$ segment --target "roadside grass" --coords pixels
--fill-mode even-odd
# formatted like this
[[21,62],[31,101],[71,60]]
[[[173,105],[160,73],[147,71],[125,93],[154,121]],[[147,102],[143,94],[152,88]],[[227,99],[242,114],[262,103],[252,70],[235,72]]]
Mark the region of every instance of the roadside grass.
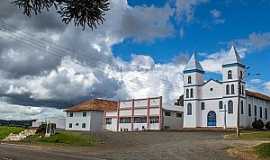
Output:
[[245,131],[241,133],[240,136],[241,137],[236,137],[236,135],[235,134],[231,134],[225,135],[225,139],[234,139],[249,140],[270,140],[270,131]]
[[257,155],[261,158],[266,158],[270,159],[270,143],[263,143],[259,145],[255,147],[254,146]]
[[0,126],[0,140],[3,140],[5,138],[11,133],[17,134],[24,130],[24,128],[16,127],[2,126]]
[[79,132],[65,131],[60,131],[55,134],[55,135],[48,137],[42,137],[39,135],[30,136],[26,138],[23,142],[30,143],[49,144],[58,144],[62,145],[79,146],[92,146],[96,144],[98,142],[95,136],[88,133]]

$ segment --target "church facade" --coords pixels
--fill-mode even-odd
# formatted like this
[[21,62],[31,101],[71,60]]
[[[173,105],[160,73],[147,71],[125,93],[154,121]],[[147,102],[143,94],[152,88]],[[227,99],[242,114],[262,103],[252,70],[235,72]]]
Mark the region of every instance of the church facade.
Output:
[[238,116],[239,114],[239,127],[246,128],[252,127],[252,121],[260,119],[265,122],[270,121],[270,97],[260,93],[249,91],[245,89],[247,75],[245,71],[246,67],[241,61],[240,57],[233,45],[222,65],[222,79],[221,81],[211,79],[207,81],[204,80],[204,76],[205,72],[197,59],[196,54],[193,55],[186,66],[184,70],[184,122],[183,127],[186,128],[210,127],[237,128]]

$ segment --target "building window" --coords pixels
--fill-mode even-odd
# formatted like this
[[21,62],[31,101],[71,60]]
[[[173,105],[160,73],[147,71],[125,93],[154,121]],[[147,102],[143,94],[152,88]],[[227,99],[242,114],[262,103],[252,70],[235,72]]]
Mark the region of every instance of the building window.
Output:
[[79,123],[74,124],[77,126],[79,126]]
[[223,101],[219,101],[219,109],[223,109]]
[[147,118],[145,117],[134,117],[134,123],[147,123]]
[[230,85],[226,85],[226,94],[229,95],[230,93]]
[[230,69],[228,72],[228,79],[232,79],[232,71]]
[[231,86],[231,94],[235,94],[234,85],[233,83]]
[[131,117],[123,117],[125,118],[120,118],[120,123],[131,123]]
[[186,89],[186,98],[189,98],[189,89]]
[[244,104],[242,100],[240,103],[241,108],[240,106],[241,112],[240,110],[241,114],[244,114]]
[[83,112],[83,117],[86,117],[87,113],[88,112]]
[[69,117],[73,117],[73,112],[69,112]]
[[86,123],[82,123],[82,128],[86,128]]
[[248,115],[251,116],[251,104],[249,104],[248,107]]
[[182,117],[182,113],[176,113],[176,117],[182,118],[180,117]]
[[191,76],[188,76],[188,84],[191,84]]
[[165,116],[171,116],[171,112],[167,111],[165,112]]
[[190,91],[190,98],[193,98],[193,88],[191,88]]
[[260,118],[262,118],[262,107],[260,107]]
[[211,93],[213,90],[213,88],[210,88]]
[[244,85],[242,85],[242,95],[244,95],[244,91],[245,91]]
[[229,100],[231,101],[228,101],[228,113],[231,114],[233,113],[233,101]]
[[201,102],[201,110],[205,110],[205,103],[203,102]]
[[240,85],[239,84],[238,93],[240,96],[242,90],[241,88],[243,87]]
[[240,71],[240,78],[242,81],[243,77],[243,71]]
[[257,106],[255,104],[254,109],[254,116],[257,117]]
[[72,128],[72,123],[69,123],[69,128]]
[[105,123],[109,125],[112,124],[112,118],[106,118],[105,121]]
[[187,115],[192,115],[192,105],[193,104],[189,103],[187,105]]
[[267,108],[265,108],[265,120],[267,120],[268,116]]
[[159,123],[159,117],[157,116],[153,116],[155,117],[150,117],[150,122],[151,124],[155,123]]

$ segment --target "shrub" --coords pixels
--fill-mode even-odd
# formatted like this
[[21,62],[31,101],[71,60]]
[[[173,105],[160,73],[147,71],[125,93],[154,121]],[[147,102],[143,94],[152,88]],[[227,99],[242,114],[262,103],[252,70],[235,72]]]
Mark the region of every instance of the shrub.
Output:
[[265,128],[269,130],[270,130],[270,121],[269,121],[265,124]]
[[256,120],[252,123],[252,127],[256,129],[260,129],[260,130],[264,128],[264,124],[262,120],[258,119],[260,120]]

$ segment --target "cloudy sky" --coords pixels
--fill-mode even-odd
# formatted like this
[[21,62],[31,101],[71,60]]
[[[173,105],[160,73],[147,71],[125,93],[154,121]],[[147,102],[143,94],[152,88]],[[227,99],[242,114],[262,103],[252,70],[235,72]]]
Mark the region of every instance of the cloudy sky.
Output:
[[10,0],[1,0],[0,5],[0,119],[26,119],[50,117],[60,117],[64,115],[62,109],[71,105],[90,98],[122,99],[139,98],[154,96],[163,96],[167,107],[170,107],[183,92],[182,88],[182,72],[187,61],[193,52],[197,52],[204,68],[207,72],[206,79],[212,78],[220,79],[221,63],[231,45],[235,45],[243,60],[250,68],[249,72],[253,74],[260,73],[262,76],[250,76],[248,80],[248,88],[270,94],[270,76],[269,72],[270,62],[270,25],[269,16],[270,2],[263,0],[252,1],[232,0],[219,1],[203,0],[171,0],[167,1],[111,0],[110,11],[105,15],[106,21],[95,30],[75,28],[73,25],[64,25],[54,11],[46,12],[40,15],[29,18],[22,15],[22,11],[10,4]]

